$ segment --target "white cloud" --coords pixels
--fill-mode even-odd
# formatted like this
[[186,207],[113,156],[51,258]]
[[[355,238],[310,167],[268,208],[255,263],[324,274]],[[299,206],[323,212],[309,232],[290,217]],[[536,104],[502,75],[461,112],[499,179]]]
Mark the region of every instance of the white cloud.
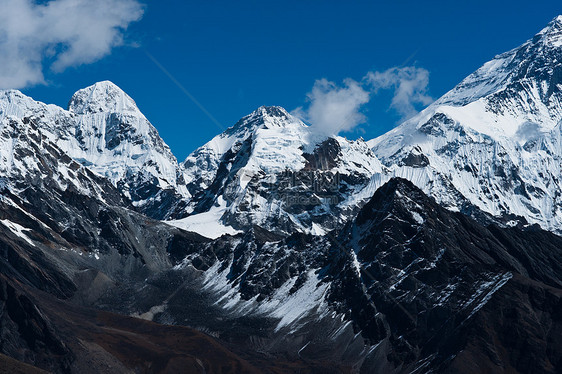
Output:
[[314,134],[324,135],[328,136],[337,134],[340,132],[350,130],[359,124],[364,123],[366,118],[360,111],[362,105],[369,101],[369,92],[365,91],[358,82],[351,79],[345,79],[343,87],[338,86],[333,82],[324,79],[316,80],[311,92],[306,96],[309,103],[308,109],[299,108],[292,113],[311,124],[310,129]]
[[311,124],[310,129],[313,134],[325,136],[336,135],[343,131],[349,131],[368,120],[361,111],[363,106],[369,102],[380,90],[393,90],[393,98],[390,106],[400,114],[403,120],[411,117],[417,113],[416,106],[429,104],[434,101],[427,93],[429,78],[429,72],[423,68],[411,67],[395,67],[382,72],[368,72],[360,82],[347,78],[341,87],[330,81],[322,79],[316,81],[311,92],[307,95],[308,107],[304,109],[300,107],[293,111],[294,115]]
[[397,111],[402,117],[402,119],[407,119],[417,114],[416,104],[425,106],[430,104],[433,100],[427,93],[427,89],[429,81],[429,73],[426,69],[414,67],[403,67],[401,68],[395,67],[382,72],[369,72],[365,79],[371,86],[374,93],[381,89],[394,89],[394,95],[390,106]]
[[140,20],[143,14],[143,7],[138,0],[54,0],[40,4],[31,0],[0,0],[0,88],[21,88],[31,85],[45,83],[43,74],[45,67],[59,73],[68,67],[95,62],[110,53],[113,47],[123,45],[123,32],[131,22]]

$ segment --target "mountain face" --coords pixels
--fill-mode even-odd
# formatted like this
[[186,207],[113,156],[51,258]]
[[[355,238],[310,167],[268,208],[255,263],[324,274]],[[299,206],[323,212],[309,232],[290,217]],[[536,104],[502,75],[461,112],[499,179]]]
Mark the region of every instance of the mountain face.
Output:
[[219,223],[215,236],[225,233],[231,233],[256,225],[276,233],[285,235],[296,231],[319,234],[339,226],[357,210],[353,195],[365,186],[373,174],[382,172],[382,166],[363,140],[352,141],[339,137],[327,138],[316,144],[307,126],[280,107],[261,107],[191,154],[182,165],[187,189],[192,197],[187,206],[173,215],[177,218],[188,215],[185,219],[174,221],[176,226],[198,231],[197,223],[211,219]]
[[391,174],[409,179],[450,209],[463,211],[463,200],[468,200],[482,210],[511,224],[538,224],[549,231],[560,232],[562,213],[560,206],[560,160],[561,156],[560,137],[562,114],[561,60],[562,56],[562,17],[557,17],[535,37],[516,49],[495,57],[418,115],[392,131],[370,142],[376,155],[391,170]]
[[[297,231],[320,234],[338,227],[356,214],[357,210],[379,187],[394,176],[408,179],[449,209],[471,215],[477,212],[482,223],[492,220],[510,226],[534,224],[558,233],[561,226],[560,187],[561,157],[562,83],[560,79],[562,17],[556,17],[544,30],[518,48],[495,57],[418,115],[383,136],[368,142],[372,155],[361,141],[353,142],[334,136],[319,144],[305,126],[280,108],[261,108],[189,156],[183,165],[191,201],[172,214],[174,218],[189,217],[177,222],[178,226],[193,230],[201,230],[199,222],[219,222],[213,227],[206,225],[217,236],[223,233],[235,233],[254,223],[282,235]],[[210,232],[200,231],[204,235],[214,235]]]
[[11,117],[32,122],[42,134],[55,143],[69,156],[92,171],[107,178],[142,212],[154,218],[164,218],[172,206],[188,196],[182,182],[177,163],[169,148],[159,136],[156,130],[141,113],[132,99],[113,83],[105,81],[75,92],[70,102],[68,111],[55,106],[37,102],[17,91],[4,91],[0,99],[0,117],[5,118]]
[[83,159],[95,171],[105,176],[120,187],[140,210],[155,218],[165,218],[175,195],[177,201],[186,194],[176,160],[169,148],[159,136],[156,130],[138,109],[134,101],[120,89],[110,82],[101,82],[75,93],[69,103],[69,112],[79,115],[79,120],[73,134],[79,143],[82,154],[71,155],[78,159]]
[[535,228],[523,231],[513,228],[501,228],[495,225],[484,227],[465,215],[446,210],[408,181],[401,179],[392,179],[380,188],[352,222],[330,240],[331,261],[326,272],[330,282],[329,300],[339,305],[338,309],[357,323],[362,333],[374,347],[364,364],[375,372],[533,372],[555,372],[560,369],[560,355],[541,343],[557,338],[550,334],[560,328],[560,321],[556,314],[562,311],[560,288],[562,284],[561,237]]
[[561,80],[562,17],[557,17],[541,32],[520,47],[496,57],[424,111],[392,131],[370,142],[352,141],[337,136],[317,138],[306,125],[280,107],[261,107],[197,150],[180,164],[131,98],[111,82],[101,82],[74,93],[67,110],[37,102],[15,90],[0,92],[0,357],[3,364],[32,372],[30,364],[55,373],[123,372],[420,373],[562,373],[562,239],[560,235]]
[[[161,304],[168,297],[162,285],[179,292],[189,285],[184,278],[191,273],[172,270],[186,254],[205,247],[209,240],[196,234],[185,232],[136,212],[130,202],[113,183],[73,159],[48,139],[28,116],[21,121],[6,115],[1,128],[2,150],[0,204],[0,346],[2,366],[30,372],[39,371],[27,363],[55,373],[97,373],[202,371],[212,373],[237,372],[282,372],[286,366],[307,372],[332,370],[321,363],[304,363],[297,358],[290,361],[265,359],[263,355],[234,350],[214,338],[188,327],[173,327],[146,321],[153,317],[129,318]],[[194,317],[184,309],[181,322]],[[121,311],[121,316],[108,311]],[[196,288],[188,288],[192,292],[201,290]],[[180,278],[180,285],[173,283]],[[224,366],[233,368],[230,372]]]

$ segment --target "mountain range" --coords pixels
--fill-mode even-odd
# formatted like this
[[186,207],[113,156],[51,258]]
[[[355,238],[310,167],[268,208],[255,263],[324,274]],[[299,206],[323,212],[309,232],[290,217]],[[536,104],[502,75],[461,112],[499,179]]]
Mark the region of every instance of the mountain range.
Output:
[[0,361],[13,372],[74,372],[329,373],[509,373],[556,373],[562,371],[562,185],[562,19],[560,15],[524,45],[495,57],[417,115],[377,139],[352,141],[338,135],[319,137],[308,126],[281,107],[260,107],[179,162],[131,98],[111,81],[100,82],[74,93],[66,109],[37,102],[15,90],[0,91]]

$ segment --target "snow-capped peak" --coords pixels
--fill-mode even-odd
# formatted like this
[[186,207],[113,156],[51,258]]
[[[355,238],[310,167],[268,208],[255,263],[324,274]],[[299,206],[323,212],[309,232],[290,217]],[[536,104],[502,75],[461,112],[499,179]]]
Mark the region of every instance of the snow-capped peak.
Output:
[[32,99],[15,90],[0,91],[0,122],[10,116],[40,128],[41,133],[58,146],[69,156],[91,170],[107,178],[125,194],[141,210],[152,217],[161,218],[166,215],[163,199],[159,194],[165,190],[167,195],[178,199],[186,193],[178,180],[179,166],[170,149],[160,137],[157,131],[139,110],[133,99],[117,86],[109,81],[103,81],[78,91],[73,96],[69,104],[69,111],[54,105],[47,105]]
[[267,107],[263,106],[244,117],[231,127],[191,154],[183,164],[184,170],[183,178],[192,197],[187,208],[175,215],[181,217],[191,214],[186,221],[179,222],[180,227],[188,222],[190,229],[195,229],[192,224],[198,222],[206,222],[211,216],[219,219],[222,224],[231,225],[237,230],[254,224],[282,233],[297,231],[318,233],[337,225],[353,210],[347,203],[349,196],[366,184],[374,173],[382,171],[382,166],[364,141],[349,141],[340,137],[318,139],[312,136],[308,126],[281,107]]
[[81,89],[74,94],[69,103],[69,111],[77,114],[100,113],[130,113],[141,114],[133,99],[124,92],[121,88],[109,81],[102,81],[88,87]]
[[279,126],[283,126],[283,120],[285,121],[292,120],[292,116],[283,108],[279,106],[261,106],[249,116],[261,118],[266,124]]
[[462,210],[464,197],[483,210],[497,217],[520,216],[532,223],[538,223],[545,228],[560,232],[562,225],[562,204],[557,200],[561,186],[559,179],[562,152],[557,141],[562,115],[562,64],[562,17],[556,17],[546,28],[519,47],[495,57],[418,115],[386,134],[370,142],[376,155],[395,175],[407,178],[449,208]]
[[552,20],[544,29],[539,32],[535,38],[539,38],[545,43],[547,43],[553,46],[558,47],[562,46],[562,15],[559,15]]
[[260,128],[265,128],[269,129],[278,128],[297,127],[306,128],[307,126],[287,112],[284,108],[277,106],[261,106],[253,112],[239,120],[235,125],[227,129],[224,134],[229,136],[233,135],[248,134]]
[[[540,100],[545,101],[549,99],[553,92],[557,91],[558,80],[557,75],[561,68],[559,63],[562,52],[562,15],[554,19],[541,31],[531,39],[514,49],[496,56],[464,80],[452,90],[436,101],[434,105],[450,105],[461,106],[478,100],[488,95],[509,89],[512,84],[523,84],[520,88],[530,91],[534,89]],[[540,84],[535,87],[529,87],[527,83],[533,80]]]
[[88,164],[91,169],[109,178],[114,184],[119,185],[125,194],[144,212],[156,218],[162,218],[166,216],[165,208],[159,191],[167,190],[169,195],[183,195],[185,191],[178,181],[179,166],[176,159],[169,148],[160,137],[157,131],[140,111],[131,97],[112,82],[104,81],[77,91],[70,101],[69,108],[70,113],[78,114],[71,140],[76,139],[79,143],[69,147],[71,156]]
[[[256,149],[255,145],[261,144],[263,140],[271,145],[280,141],[286,146],[290,143],[295,145],[297,148],[303,145],[307,138],[306,133],[307,126],[299,120],[291,115],[283,108],[275,106],[262,106],[250,114],[242,118],[234,125],[218,135],[206,144],[187,157],[184,164],[188,169],[198,159],[211,157],[217,161],[227,152],[232,152],[236,153],[247,139],[252,138],[253,147],[254,153]],[[271,151],[274,152],[276,148],[271,146]]]
[[214,178],[222,159],[228,154],[232,157],[241,151],[246,143],[248,158],[247,163],[253,165],[256,170],[266,170],[277,167],[284,169],[290,164],[297,168],[305,165],[300,150],[304,145],[306,141],[307,126],[280,107],[270,106],[262,106],[240,120],[235,124],[189,155],[183,164],[186,171],[185,178],[187,182],[199,180],[197,185],[201,187],[208,186]]

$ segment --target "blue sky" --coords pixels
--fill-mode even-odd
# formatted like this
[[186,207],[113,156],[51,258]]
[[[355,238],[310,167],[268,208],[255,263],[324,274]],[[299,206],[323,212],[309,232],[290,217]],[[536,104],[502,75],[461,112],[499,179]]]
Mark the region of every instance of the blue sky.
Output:
[[[145,1],[143,14],[123,15],[115,23],[129,24],[121,43],[114,43],[107,52],[101,44],[98,54],[81,60],[78,56],[63,67],[50,65],[60,52],[56,49],[41,61],[45,83],[18,87],[25,93],[41,101],[66,106],[73,92],[101,80],[111,80],[126,91],[158,130],[180,161],[190,152],[261,105],[278,105],[290,110],[307,105],[306,98],[317,80],[324,78],[340,86],[347,77],[359,82],[370,72],[383,72],[393,68],[411,67],[429,72],[429,81],[423,95],[437,98],[495,55],[516,47],[531,37],[562,11],[561,1],[480,1],[462,2],[440,1],[315,1],[195,1],[160,0]],[[360,107],[366,122],[344,134],[352,138],[360,136],[368,139],[388,131],[400,121],[401,115],[391,104],[394,92],[390,87],[371,92],[369,102]],[[217,120],[217,124],[181,90],[178,83],[185,89]],[[415,106],[419,110],[424,105],[419,101]],[[89,17],[86,11],[76,17]],[[165,67],[170,77],[160,68]],[[54,0],[70,2],[79,0]]]

